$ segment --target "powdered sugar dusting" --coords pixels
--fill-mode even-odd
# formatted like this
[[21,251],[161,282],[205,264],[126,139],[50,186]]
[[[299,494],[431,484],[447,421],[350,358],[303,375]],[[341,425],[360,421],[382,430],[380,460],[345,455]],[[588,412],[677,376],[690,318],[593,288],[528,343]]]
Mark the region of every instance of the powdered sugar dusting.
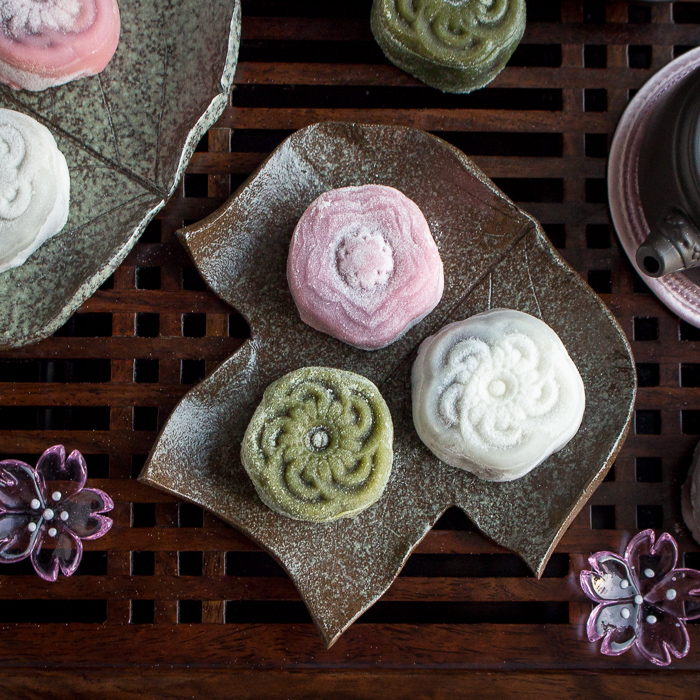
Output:
[[116,51],[120,34],[120,16],[117,0],[0,0],[0,81],[15,89],[39,91],[98,73],[103,70]]
[[392,277],[394,268],[393,251],[390,243],[379,232],[374,232],[367,228],[361,227],[357,230],[353,230],[344,235],[340,236],[341,240],[336,252],[337,270],[343,281],[354,292],[374,292],[376,288],[386,285]]
[[508,309],[496,309],[447,326],[423,343],[413,369],[413,412],[417,432],[432,452],[446,463],[472,472],[489,481],[509,481],[523,476],[569,441],[579,428],[585,407],[585,393],[580,374],[556,334],[543,322],[525,313]]
[[40,34],[48,30],[64,32],[70,32],[76,30],[76,21],[80,15],[82,3],[78,0],[0,0],[0,24],[5,32],[14,37],[20,37],[26,34]]
[[26,177],[20,177],[20,168],[25,160],[26,150],[25,140],[21,132],[9,122],[0,123],[0,220],[11,221],[25,213],[31,202],[31,184]]
[[336,189],[321,195],[302,216],[293,235],[288,262],[288,278],[293,297],[303,320],[313,327],[363,349],[377,349],[392,343],[434,308],[442,296],[444,281],[442,261],[426,220],[417,205],[395,188],[376,185]]
[[70,178],[66,162],[49,130],[34,119],[16,111],[0,109],[0,273],[22,264],[44,242],[63,228],[67,220],[69,203]]
[[241,453],[242,462],[263,502],[275,511],[299,520],[321,522],[354,516],[369,507],[381,497],[391,472],[393,429],[390,413],[376,386],[358,374],[320,367],[306,367],[287,374],[268,387],[245,433]]

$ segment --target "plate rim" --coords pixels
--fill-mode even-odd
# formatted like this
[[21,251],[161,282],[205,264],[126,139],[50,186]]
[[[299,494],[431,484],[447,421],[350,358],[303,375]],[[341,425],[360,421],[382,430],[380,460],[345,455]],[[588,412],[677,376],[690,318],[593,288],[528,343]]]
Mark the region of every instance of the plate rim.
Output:
[[636,250],[650,232],[641,204],[638,185],[638,163],[645,127],[654,108],[676,84],[700,66],[700,46],[670,62],[647,81],[627,106],[616,129],[611,146],[607,169],[608,197],[611,216],[616,233],[628,258],[634,269],[659,300],[682,319],[696,327],[700,327],[700,287],[681,273],[675,273],[659,278],[648,277],[639,267],[636,260]]
[[[60,311],[49,320],[27,334],[14,334],[0,329],[0,351],[21,348],[44,340],[54,334],[99,288],[125,260],[146,228],[166,205],[181,181],[195,151],[198,142],[220,117],[228,104],[233,87],[235,74],[238,63],[241,35],[241,0],[233,0],[234,5],[230,24],[226,55],[218,81],[218,90],[207,107],[190,129],[182,146],[176,170],[168,189],[163,190],[153,184],[145,182],[128,168],[118,168],[128,179],[141,186],[144,191],[132,200],[121,205],[132,204],[140,200],[155,202],[132,230],[128,238],[115,254],[110,257],[95,274],[84,280],[63,305]],[[5,94],[17,110],[32,117],[55,132],[60,131],[83,151],[93,152],[74,136],[59,129],[48,120],[13,97],[11,89]],[[116,168],[116,164],[95,153],[96,158]]]

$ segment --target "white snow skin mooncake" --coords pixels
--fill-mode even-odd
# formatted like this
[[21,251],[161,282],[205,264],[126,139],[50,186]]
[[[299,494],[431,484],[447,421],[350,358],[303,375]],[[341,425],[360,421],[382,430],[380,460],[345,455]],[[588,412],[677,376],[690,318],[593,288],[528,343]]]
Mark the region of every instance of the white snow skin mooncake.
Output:
[[70,196],[70,176],[66,161],[50,131],[36,120],[24,114],[12,110],[0,109],[0,273],[19,266],[47,240],[61,231],[67,222]]
[[466,470],[485,480],[503,482],[520,478],[567,444],[579,430],[585,408],[585,390],[581,376],[558,336],[546,323],[523,312],[507,309],[495,309],[446,326],[421,344],[412,372],[413,416],[416,429],[421,439],[432,452],[446,464]]

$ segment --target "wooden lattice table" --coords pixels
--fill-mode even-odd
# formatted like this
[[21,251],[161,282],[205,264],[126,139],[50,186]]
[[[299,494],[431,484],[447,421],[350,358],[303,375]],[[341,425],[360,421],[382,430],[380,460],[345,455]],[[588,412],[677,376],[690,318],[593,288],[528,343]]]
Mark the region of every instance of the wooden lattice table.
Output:
[[[530,0],[528,32],[508,67],[489,88],[467,96],[443,96],[387,64],[369,31],[370,0],[244,0],[243,43],[232,104],[201,144],[177,193],[113,277],[57,335],[35,346],[0,353],[0,458],[21,457],[32,463],[45,448],[58,442],[87,455],[91,483],[115,498],[115,527],[106,538],[88,543],[79,574],[51,585],[34,576],[29,562],[0,568],[0,697],[69,696],[99,692],[125,697],[203,697],[205,693],[230,697],[447,697],[478,690],[478,697],[534,696],[548,689],[568,698],[642,693],[667,697],[696,697],[700,654],[699,626],[690,624],[691,652],[665,672],[654,669],[633,651],[619,658],[606,658],[586,639],[584,625],[591,608],[577,581],[589,553],[601,549],[619,551],[636,530],[651,527],[676,535],[688,566],[700,568],[700,552],[681,523],[680,491],[700,429],[700,331],[680,321],[661,305],[632,270],[611,229],[606,200],[605,160],[615,126],[630,97],[655,71],[700,41],[700,2],[640,3],[617,0]],[[391,590],[327,652],[291,584],[266,553],[212,516],[135,482],[156,435],[178,398],[241,345],[249,331],[243,318],[208,292],[173,233],[215,210],[271,150],[292,131],[323,119],[413,125],[437,134],[465,151],[508,195],[540,220],[560,252],[612,309],[633,345],[640,385],[634,427],[612,471],[564,537],[541,581],[535,580],[517,558],[485,540],[459,511],[449,511],[422,543]]]

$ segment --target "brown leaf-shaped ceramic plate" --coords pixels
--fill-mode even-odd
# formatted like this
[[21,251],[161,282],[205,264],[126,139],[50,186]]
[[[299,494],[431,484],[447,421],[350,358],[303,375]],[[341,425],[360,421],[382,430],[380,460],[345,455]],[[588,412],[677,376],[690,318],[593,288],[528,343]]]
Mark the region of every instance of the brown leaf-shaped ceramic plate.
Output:
[[[461,152],[437,138],[416,129],[326,122],[304,129],[288,138],[216,214],[181,232],[182,240],[211,289],[247,317],[253,336],[244,347],[183,398],[165,426],[139,479],[205,507],[254,539],[282,564],[302,595],[326,643],[330,644],[389,587],[412,551],[448,507],[459,505],[487,537],[519,554],[539,577],[564,531],[607,472],[628,430],[636,389],[634,368],[627,340],[606,307],[554,251],[537,222],[517,208]],[[420,442],[412,423],[410,371],[419,343],[445,324],[497,306],[518,309],[540,317],[558,333],[584,378],[588,403],[580,431],[568,445],[522,479],[508,483],[489,483],[442,463]],[[392,346],[373,352],[358,350],[312,329],[300,321],[286,282],[286,261],[290,238],[297,220],[315,197],[332,188],[371,183],[389,185],[402,191],[422,208],[437,242],[445,268],[445,293],[436,310]],[[389,484],[380,502],[354,518],[320,525],[291,520],[263,506],[239,460],[241,439],[266,386],[286,373],[305,365],[324,365],[357,372],[378,384],[390,407],[395,425],[394,464]]]
[[200,0],[119,0],[122,28],[119,48],[102,74],[41,92],[15,91],[0,85],[0,107],[21,111],[41,121],[51,130],[67,160],[71,177],[71,204],[68,223],[61,233],[40,247],[23,266],[0,274],[0,347],[16,347],[43,339],[58,329],[122,262],[148,223],[172,194],[200,138],[224,111],[232,87],[240,36],[240,0],[209,0],[204,11]]

